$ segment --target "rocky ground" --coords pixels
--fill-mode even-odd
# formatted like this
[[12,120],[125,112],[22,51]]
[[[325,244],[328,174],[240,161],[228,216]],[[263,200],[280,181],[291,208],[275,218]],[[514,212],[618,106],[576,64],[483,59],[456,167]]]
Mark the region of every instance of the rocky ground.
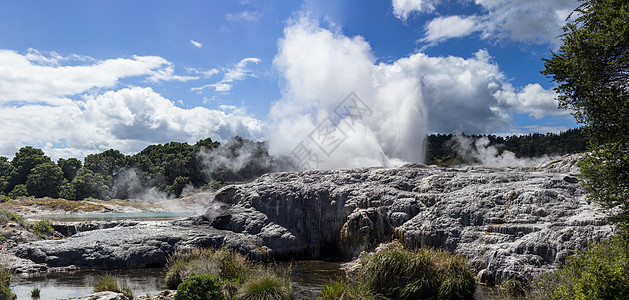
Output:
[[176,249],[199,246],[229,246],[256,259],[281,258],[299,259],[340,258],[349,260],[356,257],[363,251],[373,250],[379,243],[397,240],[411,247],[431,247],[444,248],[467,257],[484,282],[500,281],[512,277],[530,279],[555,268],[574,250],[584,248],[588,243],[608,238],[614,230],[593,204],[588,202],[583,189],[579,185],[574,156],[535,167],[501,168],[477,167],[445,168],[415,164],[392,169],[370,168],[268,174],[251,183],[227,186],[217,193],[202,216],[178,221],[112,223],[100,229],[81,232],[65,239],[28,242],[10,250],[23,261],[30,261],[36,270],[67,267],[108,269],[121,268],[140,268],[164,265],[167,255]]

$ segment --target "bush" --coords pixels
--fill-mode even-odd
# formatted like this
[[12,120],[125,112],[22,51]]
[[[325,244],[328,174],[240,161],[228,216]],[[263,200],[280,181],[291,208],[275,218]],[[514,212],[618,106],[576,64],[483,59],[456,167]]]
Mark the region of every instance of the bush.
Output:
[[238,291],[238,299],[247,300],[286,300],[293,299],[292,287],[289,281],[269,272],[265,272],[257,276],[253,277],[244,283]]
[[221,292],[221,279],[217,276],[210,274],[193,275],[178,285],[177,291],[174,297],[174,300],[220,300],[225,298]]
[[0,209],[0,225],[4,225],[10,221],[18,223],[21,227],[28,228],[28,224],[26,223],[25,219],[22,215],[14,214],[6,210],[2,209]]
[[442,250],[420,249],[413,251],[405,249],[400,244],[394,244],[386,249],[364,258],[361,261],[362,266],[359,274],[360,282],[369,288],[372,292],[395,298],[426,298],[453,299],[473,299],[476,284],[474,276],[466,260],[462,257]]
[[4,300],[5,299],[15,299],[16,295],[12,293],[10,289],[10,285],[12,278],[13,275],[11,271],[4,265],[0,264],[0,299]]
[[621,229],[618,234],[607,241],[592,245],[586,250],[568,258],[562,267],[553,273],[544,276],[539,286],[539,290],[542,299],[625,299],[629,293],[629,226],[625,224],[620,224]]
[[222,248],[218,250],[198,248],[188,250],[178,251],[170,256],[167,261],[167,272],[165,277],[165,281],[168,288],[174,289],[193,273],[198,274],[212,274],[220,277],[222,280],[231,282],[231,284],[240,285],[247,277],[251,272],[251,265],[244,256],[226,248]]
[[47,235],[51,235],[54,231],[51,221],[47,219],[43,219],[41,220],[36,222],[32,227],[33,231],[39,236],[42,237]]

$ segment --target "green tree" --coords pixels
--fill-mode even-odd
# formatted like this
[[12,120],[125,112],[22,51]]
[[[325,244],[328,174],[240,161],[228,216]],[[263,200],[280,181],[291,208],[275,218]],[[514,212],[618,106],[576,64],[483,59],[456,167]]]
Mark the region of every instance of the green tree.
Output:
[[55,198],[59,196],[59,192],[64,180],[63,173],[60,167],[53,162],[49,161],[38,165],[33,168],[27,178],[26,182],[26,186],[29,194],[36,197],[44,197],[46,196]]
[[0,156],[0,193],[4,192],[5,194],[11,191],[7,191],[9,184],[10,176],[12,172],[13,168],[7,157]]
[[41,149],[37,149],[30,146],[27,146],[20,149],[16,154],[11,163],[13,167],[10,177],[9,184],[7,187],[8,190],[12,190],[16,185],[21,184],[25,184],[28,176],[33,168],[38,165],[47,162],[51,162],[50,158],[44,155],[44,153]]
[[130,157],[117,150],[111,149],[97,154],[90,154],[85,158],[84,167],[85,168],[93,172],[101,175],[107,182],[109,187],[113,187],[113,180],[120,172],[130,166]]
[[62,169],[63,173],[63,177],[68,181],[72,181],[76,175],[79,169],[81,169],[82,165],[81,161],[75,158],[70,158],[66,159],[62,158],[58,158],[57,165]]
[[619,207],[623,208],[618,220],[629,221],[629,58],[629,3],[625,0],[586,0],[576,11],[578,17],[564,27],[563,43],[558,52],[552,53],[550,58],[544,60],[545,69],[541,72],[558,84],[555,89],[559,94],[558,99],[561,107],[573,110],[577,121],[586,125],[592,150],[580,165],[585,185],[590,192],[590,197],[607,208]]
[[81,168],[77,173],[76,177],[69,183],[63,187],[61,196],[64,198],[74,200],[81,200],[90,197],[100,199],[111,198],[110,188],[106,184],[104,177],[86,168]]

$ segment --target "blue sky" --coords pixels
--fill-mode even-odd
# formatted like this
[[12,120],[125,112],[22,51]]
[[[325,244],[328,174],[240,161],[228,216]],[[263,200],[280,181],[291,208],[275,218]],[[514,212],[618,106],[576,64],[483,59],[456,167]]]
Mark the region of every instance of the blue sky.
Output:
[[0,155],[11,157],[23,145],[37,146],[53,157],[78,157],[112,148],[131,154],[151,144],[176,141],[193,143],[207,136],[222,142],[234,135],[271,142],[271,152],[286,155],[323,120],[353,91],[375,112],[358,127],[351,127],[345,152],[352,153],[353,148],[377,148],[388,156],[407,161],[419,160],[416,149],[423,133],[526,134],[532,132],[560,131],[576,126],[569,112],[557,109],[552,84],[538,72],[544,68],[541,59],[561,43],[556,39],[569,12],[579,4],[573,0],[468,0],[272,1],[3,1],[0,8]]

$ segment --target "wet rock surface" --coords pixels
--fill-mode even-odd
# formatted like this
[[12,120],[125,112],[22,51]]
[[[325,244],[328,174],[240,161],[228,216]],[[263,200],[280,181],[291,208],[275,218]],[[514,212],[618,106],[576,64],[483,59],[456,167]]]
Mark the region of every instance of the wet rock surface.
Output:
[[185,221],[141,222],[79,233],[63,240],[34,242],[16,247],[16,255],[50,267],[70,266],[105,269],[150,267],[163,265],[168,254],[178,248],[227,245],[256,259],[272,258],[311,259],[337,257],[354,258],[364,251],[372,250],[380,243],[396,239],[410,247],[429,247],[444,248],[466,256],[485,282],[499,281],[511,277],[531,278],[554,268],[574,250],[583,248],[590,242],[608,238],[613,230],[593,204],[588,203],[584,191],[577,182],[578,174],[574,167],[574,157],[527,168],[494,168],[484,167],[442,168],[417,164],[391,169],[371,168],[267,174],[250,183],[225,187],[219,191],[204,216]]

